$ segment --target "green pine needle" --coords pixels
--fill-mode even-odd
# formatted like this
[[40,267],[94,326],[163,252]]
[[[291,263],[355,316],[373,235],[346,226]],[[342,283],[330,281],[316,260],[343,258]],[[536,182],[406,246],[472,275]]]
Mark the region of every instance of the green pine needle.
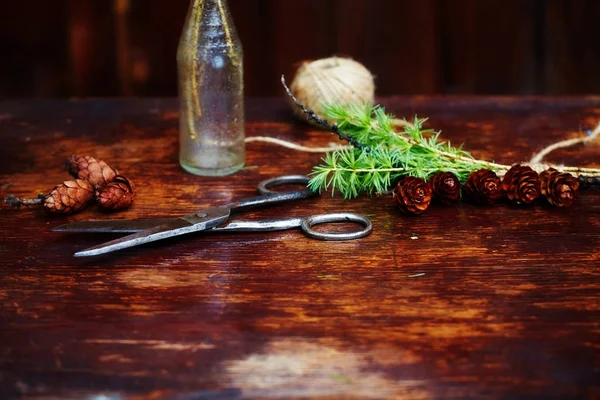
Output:
[[345,199],[354,198],[364,193],[371,195],[389,190],[401,176],[415,176],[426,180],[439,171],[453,172],[462,182],[466,181],[471,172],[484,168],[499,171],[509,169],[505,166],[475,159],[460,146],[456,149],[448,142],[440,141],[440,132],[422,128],[427,119],[414,118],[413,124],[405,124],[402,131],[395,132],[395,117],[386,113],[384,107],[365,105],[330,105],[325,108],[326,117],[331,121],[336,123],[340,131],[353,138],[366,148],[362,149],[354,148],[334,151],[327,154],[320,164],[313,169],[309,186],[314,192],[331,191],[333,196],[338,191]]

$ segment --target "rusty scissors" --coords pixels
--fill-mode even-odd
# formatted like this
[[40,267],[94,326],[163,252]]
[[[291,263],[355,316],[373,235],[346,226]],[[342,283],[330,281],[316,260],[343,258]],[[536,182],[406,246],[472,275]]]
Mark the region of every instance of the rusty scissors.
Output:
[[[261,182],[257,188],[260,196],[245,199],[221,206],[206,208],[178,218],[141,219],[137,220],[101,220],[81,221],[59,226],[51,230],[59,232],[90,233],[94,232],[109,233],[130,233],[129,235],[74,253],[76,257],[96,256],[169,238],[199,232],[213,233],[226,232],[271,232],[299,228],[310,238],[328,241],[344,241],[357,239],[369,235],[373,229],[371,221],[366,217],[350,213],[340,213],[324,214],[301,218],[290,218],[278,220],[248,221],[234,221],[224,225],[233,214],[240,214],[252,208],[280,204],[285,202],[315,197],[316,193],[306,188],[309,180],[306,176],[280,176]],[[312,229],[316,224],[350,222],[362,225],[362,229],[342,232],[323,232]],[[303,190],[287,192],[277,192],[270,188],[288,184],[300,184],[306,186]]]

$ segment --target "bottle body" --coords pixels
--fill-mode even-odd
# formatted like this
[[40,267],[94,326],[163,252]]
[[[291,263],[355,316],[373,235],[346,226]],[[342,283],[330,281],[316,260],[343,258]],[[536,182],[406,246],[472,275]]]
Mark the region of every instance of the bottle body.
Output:
[[243,83],[243,50],[227,7],[226,0],[192,0],[179,46],[177,59],[178,63],[180,110],[180,164],[187,172],[204,176],[221,176],[231,174],[242,168],[245,162],[245,147]]

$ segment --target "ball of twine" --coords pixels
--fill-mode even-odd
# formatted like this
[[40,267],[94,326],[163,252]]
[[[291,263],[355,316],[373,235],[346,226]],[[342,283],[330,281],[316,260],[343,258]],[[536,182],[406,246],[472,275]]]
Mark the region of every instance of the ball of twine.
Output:
[[[325,104],[334,104],[346,105],[353,104],[373,104],[375,99],[375,88],[374,77],[366,67],[356,61],[346,58],[333,57],[315,61],[302,63],[298,70],[290,87],[293,94],[303,105],[322,116]],[[303,119],[307,117],[294,105],[295,114]]]

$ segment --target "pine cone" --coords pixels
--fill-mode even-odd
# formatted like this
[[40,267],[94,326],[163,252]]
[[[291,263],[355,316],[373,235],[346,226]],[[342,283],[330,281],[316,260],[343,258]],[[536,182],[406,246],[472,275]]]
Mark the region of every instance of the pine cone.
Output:
[[112,182],[108,183],[102,190],[96,192],[96,200],[99,207],[106,210],[114,211],[128,208],[132,203],[134,201],[135,193],[133,182],[121,175],[116,175]]
[[71,214],[83,210],[93,197],[94,189],[88,180],[77,179],[64,182],[56,187],[47,195],[43,199],[43,205],[46,210],[52,213],[63,214]]
[[430,178],[429,183],[432,189],[434,199],[444,204],[449,205],[460,199],[460,189],[461,187],[460,182],[454,174],[450,172],[438,172]]
[[541,181],[537,172],[536,172],[528,166],[514,165],[505,175],[502,184],[502,188],[506,193],[509,200],[517,203],[518,204],[529,204],[535,201],[540,196],[541,188]]
[[118,171],[105,162],[90,156],[81,156],[73,155],[68,159],[66,164],[68,172],[75,178],[88,180],[94,187],[101,190],[108,183],[112,181],[118,173]]
[[465,186],[465,195],[478,204],[486,205],[490,205],[499,200],[502,195],[502,187],[500,179],[493,170],[481,169],[470,174],[470,175]]
[[399,208],[404,214],[413,214],[417,215],[423,213],[430,205],[432,198],[432,190],[430,185],[423,179],[414,177],[405,177],[397,185],[393,192],[393,197]]
[[579,190],[580,182],[572,175],[568,173],[562,173],[553,168],[551,168],[541,173],[541,193],[545,196],[549,203],[557,207],[568,207],[572,205],[577,196]]

